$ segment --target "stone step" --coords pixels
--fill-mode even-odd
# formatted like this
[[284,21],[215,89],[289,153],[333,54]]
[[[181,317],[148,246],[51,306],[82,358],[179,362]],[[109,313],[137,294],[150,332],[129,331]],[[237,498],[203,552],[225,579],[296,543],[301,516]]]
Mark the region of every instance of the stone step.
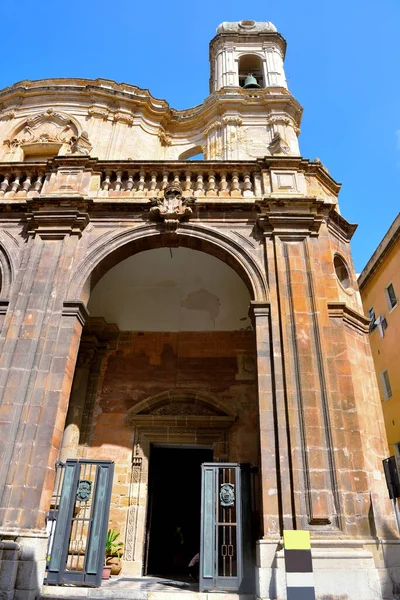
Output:
[[225,592],[196,592],[183,590],[173,591],[143,591],[135,589],[103,587],[105,588],[86,588],[45,586],[38,600],[81,600],[85,598],[92,600],[196,600],[221,600],[222,593],[224,600],[254,600],[254,595]]
[[178,581],[173,589],[168,589],[173,582],[160,581],[160,582],[137,580],[131,582],[127,581],[110,580],[101,587],[97,588],[67,586],[43,586],[38,600],[81,600],[85,598],[92,600],[212,600],[221,600],[221,593],[223,593],[224,600],[254,600],[254,595],[225,592],[199,592],[189,588],[194,585],[188,586],[180,585]]

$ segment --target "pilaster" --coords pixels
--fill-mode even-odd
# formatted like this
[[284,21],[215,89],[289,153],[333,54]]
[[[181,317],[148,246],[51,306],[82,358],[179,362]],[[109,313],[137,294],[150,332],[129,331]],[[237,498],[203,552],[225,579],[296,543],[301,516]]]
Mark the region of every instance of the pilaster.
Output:
[[278,441],[276,435],[276,405],[274,389],[274,375],[272,371],[270,325],[270,304],[266,302],[251,302],[250,313],[256,338],[257,372],[259,407],[261,459],[262,502],[263,524],[263,532],[265,537],[280,537],[280,503],[278,485],[279,459],[278,448]]
[[[8,309],[0,336],[1,357],[0,364],[0,514],[0,532],[4,535],[22,535],[43,530],[45,514],[48,508],[52,489],[54,463],[58,457],[82,327],[88,312],[81,301],[63,303],[66,296],[73,262],[79,249],[79,239],[88,222],[87,214],[82,209],[82,197],[74,187],[66,200],[59,189],[72,175],[65,176],[63,160],[55,162],[59,167],[51,177],[51,196],[32,199],[26,218],[26,243],[19,271],[12,287]],[[77,187],[81,187],[86,163],[78,164],[81,158],[75,163],[76,172],[72,180]]]

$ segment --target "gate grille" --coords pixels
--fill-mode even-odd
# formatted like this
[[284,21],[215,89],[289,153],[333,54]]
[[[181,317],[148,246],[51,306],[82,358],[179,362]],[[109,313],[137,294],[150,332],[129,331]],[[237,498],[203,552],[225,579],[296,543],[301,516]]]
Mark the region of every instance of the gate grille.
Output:
[[64,463],[56,463],[56,478],[51,508],[48,519],[49,543],[47,557],[47,575],[45,583],[52,585],[72,584],[84,586],[100,586],[104,560],[104,552],[108,523],[114,463],[110,461],[94,461],[69,459]]
[[251,488],[250,469],[248,465],[241,465],[234,463],[203,463],[202,468],[202,497],[200,563],[200,591],[238,591],[246,593],[252,591],[251,506]]

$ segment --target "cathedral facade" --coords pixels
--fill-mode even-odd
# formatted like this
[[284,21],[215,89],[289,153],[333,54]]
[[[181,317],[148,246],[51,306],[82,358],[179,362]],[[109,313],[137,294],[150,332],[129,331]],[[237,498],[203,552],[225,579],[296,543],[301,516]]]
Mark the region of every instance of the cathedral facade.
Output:
[[[122,573],[128,577],[181,573],[199,547],[207,487],[201,487],[200,465],[248,465],[243,494],[249,496],[251,529],[247,560],[251,573],[246,593],[264,600],[286,598],[282,538],[284,529],[310,531],[317,598],[393,599],[400,588],[399,542],[382,470],[382,459],[388,455],[383,419],[368,337],[369,321],[363,314],[349,244],[356,227],[339,214],[339,185],[320,161],[301,157],[298,140],[302,109],[287,87],[284,69],[286,42],[270,22],[221,23],[210,45],[210,94],[201,106],[177,111],[141,88],[106,80],[60,79],[20,82],[0,92],[0,268],[1,272],[0,331],[0,589],[7,600],[36,598],[50,556],[51,516],[63,509],[57,502],[57,477],[62,471],[66,488],[68,466],[113,464],[114,473],[107,510],[108,527],[117,530],[124,545]],[[213,547],[216,569],[233,578],[239,554],[233,542]],[[71,534],[64,552],[69,577],[85,560],[85,535]],[[87,503],[93,481],[81,472],[77,494]],[[230,507],[234,479],[221,487],[221,502]],[[219,573],[213,590],[225,589]]]

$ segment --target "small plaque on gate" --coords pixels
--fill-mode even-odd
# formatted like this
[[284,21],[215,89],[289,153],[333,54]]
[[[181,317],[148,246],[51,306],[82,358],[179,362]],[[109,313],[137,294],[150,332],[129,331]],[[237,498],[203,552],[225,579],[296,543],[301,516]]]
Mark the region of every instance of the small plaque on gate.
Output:
[[89,500],[91,492],[92,484],[92,482],[88,480],[80,480],[79,482],[76,496],[78,501],[85,502]]
[[235,503],[235,492],[234,485],[229,483],[222,483],[220,489],[220,501],[222,506],[225,507],[230,507],[234,505]]

